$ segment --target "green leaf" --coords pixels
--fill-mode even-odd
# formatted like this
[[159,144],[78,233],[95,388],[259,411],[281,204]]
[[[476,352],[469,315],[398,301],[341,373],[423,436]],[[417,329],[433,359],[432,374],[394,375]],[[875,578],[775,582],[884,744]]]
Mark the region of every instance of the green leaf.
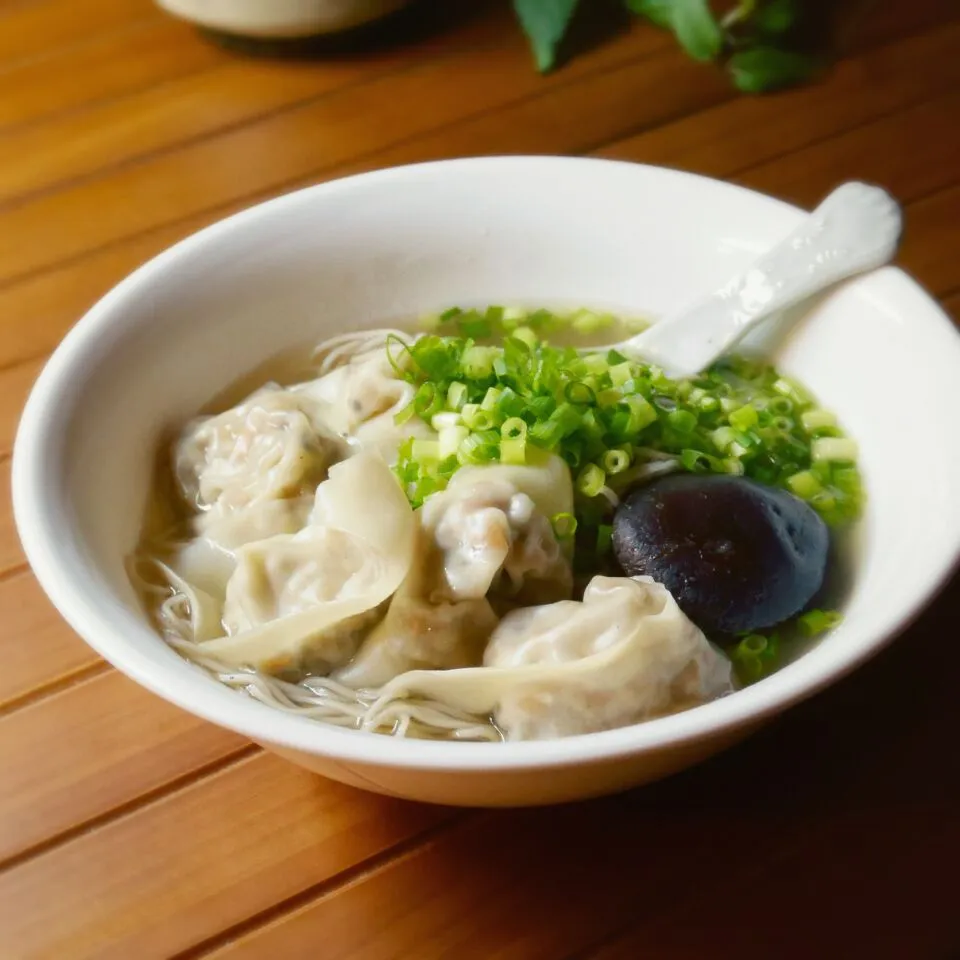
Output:
[[673,0],[669,7],[672,28],[679,42],[691,57],[700,61],[711,61],[716,59],[720,53],[723,45],[723,35],[720,27],[713,15],[706,0]]
[[808,79],[815,69],[815,63],[808,57],[798,53],[767,46],[759,46],[734,54],[729,60],[728,67],[735,85],[739,90],[749,93],[758,93],[788,86]]
[[671,12],[672,0],[626,0],[626,6],[631,12],[645,17],[657,26],[666,29],[672,29],[672,23]]
[[538,69],[542,72],[548,71],[555,65],[558,48],[566,33],[580,0],[513,0],[514,9],[531,44]]
[[755,24],[759,32],[765,36],[779,36],[789,31],[795,24],[799,13],[797,0],[769,0],[757,10],[754,18]]

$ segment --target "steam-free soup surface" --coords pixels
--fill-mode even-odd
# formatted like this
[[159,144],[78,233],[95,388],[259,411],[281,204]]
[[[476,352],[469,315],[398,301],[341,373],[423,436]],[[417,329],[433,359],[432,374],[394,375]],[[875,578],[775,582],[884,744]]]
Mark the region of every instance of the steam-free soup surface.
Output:
[[[801,615],[787,624],[735,636],[712,629],[688,598],[657,524],[641,525],[629,506],[671,476],[718,476],[745,502],[762,495],[822,532],[822,567],[831,534],[856,520],[862,500],[855,445],[802,387],[758,360],[733,360],[683,382],[610,351],[583,347],[618,339],[635,326],[589,310],[566,314],[493,308],[482,311],[447,310],[417,329],[350,332],[254,372],[163,443],[152,504],[130,572],[166,642],[224,683],[280,709],[348,728],[405,736],[472,740],[537,739],[576,735],[636,723],[722,697],[778,668],[792,654],[785,636],[822,633],[837,621],[835,613],[806,609],[815,599],[798,565],[784,564],[777,575],[804,602],[781,608]],[[746,585],[701,571],[698,595],[743,607]],[[622,569],[612,543],[615,528],[637,544],[655,576]],[[691,521],[689,530],[669,530],[701,552],[720,549]],[[748,534],[761,537],[772,514],[759,510],[748,523]]]

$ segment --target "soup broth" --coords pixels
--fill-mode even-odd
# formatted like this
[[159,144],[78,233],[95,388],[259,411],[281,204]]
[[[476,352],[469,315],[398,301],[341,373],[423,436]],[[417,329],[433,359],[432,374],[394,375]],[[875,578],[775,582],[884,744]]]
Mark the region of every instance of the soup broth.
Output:
[[[272,358],[218,396],[194,420],[162,439],[140,545],[130,562],[130,575],[165,642],[219,681],[278,709],[351,729],[430,739],[493,741],[574,735],[651,719],[724,696],[786,665],[840,619],[832,610],[842,596],[853,527],[863,499],[852,441],[803,388],[757,360],[734,359],[687,381],[671,381],[660,371],[599,347],[637,333],[646,323],[591,311],[449,310],[401,330],[360,331]],[[728,487],[745,505],[766,496],[752,540],[769,542],[767,562],[786,563],[782,540],[812,555],[783,574],[797,582],[781,597],[760,581],[741,597],[723,595],[756,559],[734,531],[719,551],[742,562],[738,570],[699,549],[677,563],[674,532],[645,533],[638,552],[633,515],[663,519],[668,503],[656,496],[695,496],[708,505]],[[712,536],[723,510],[694,509],[681,539]],[[754,609],[789,611],[781,622],[755,623]],[[687,587],[709,575],[717,582],[696,594]],[[829,560],[816,552],[829,538]],[[674,480],[692,477],[690,491]]]

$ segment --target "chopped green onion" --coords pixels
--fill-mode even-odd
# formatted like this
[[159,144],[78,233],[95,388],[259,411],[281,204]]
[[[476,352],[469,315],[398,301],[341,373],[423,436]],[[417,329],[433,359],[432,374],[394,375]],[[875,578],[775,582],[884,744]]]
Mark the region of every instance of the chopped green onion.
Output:
[[572,320],[572,325],[579,333],[586,334],[596,332],[611,325],[612,319],[609,315],[597,314],[587,310],[581,310],[576,313]]
[[500,427],[501,437],[505,440],[512,440],[525,439],[527,434],[528,428],[526,422],[516,416],[505,421]]
[[503,310],[501,321],[503,325],[506,329],[515,329],[526,316],[525,311],[517,307],[508,307]]
[[570,403],[589,404],[595,401],[596,395],[593,389],[585,383],[581,382],[574,382],[567,385],[565,389],[565,398]]
[[449,384],[447,392],[446,404],[448,409],[455,411],[459,411],[463,406],[466,401],[468,394],[468,389],[465,383],[454,381]]
[[395,424],[402,425],[411,419],[416,413],[414,405],[412,401],[399,411],[393,417]]
[[734,655],[759,656],[765,652],[768,646],[768,641],[765,636],[757,634],[752,634],[743,638],[740,642]]
[[[577,516],[589,517],[590,535],[611,511],[604,497],[597,496],[609,478],[626,471],[637,447],[671,458],[683,470],[746,476],[765,484],[784,487],[804,499],[832,526],[848,522],[860,513],[865,497],[854,444],[803,388],[761,361],[729,356],[695,377],[672,381],[661,368],[628,359],[616,350],[583,351],[551,345],[543,339],[565,324],[570,330],[607,323],[606,314],[587,310],[561,316],[551,311],[494,306],[464,311],[456,308],[439,315],[440,324],[451,323],[458,336],[427,332],[408,343],[394,334],[387,338],[387,352],[396,377],[414,386],[414,399],[393,417],[401,425],[417,415],[437,432],[425,447],[401,444],[394,469],[414,506],[443,486],[463,463],[527,462],[527,444],[562,456],[578,480]],[[497,346],[479,345],[477,336],[501,338]],[[438,318],[426,321],[433,332]]]
[[743,682],[748,684],[760,680],[763,676],[765,671],[759,656],[744,654],[734,661],[738,676]]
[[484,463],[494,459],[490,454],[489,446],[481,434],[473,433],[466,437],[461,443],[457,452],[457,459],[462,465]]
[[801,416],[801,421],[804,428],[809,432],[813,432],[820,429],[836,427],[837,423],[835,415],[828,411],[820,409],[815,409],[804,412]]
[[526,439],[522,437],[510,439],[505,438],[500,441],[500,461],[509,464],[521,465],[526,463]]
[[520,341],[532,349],[537,346],[539,341],[537,335],[530,327],[523,326],[517,328],[512,332],[511,336]]
[[423,439],[414,439],[412,446],[411,453],[412,458],[419,461],[428,460],[433,460],[435,461],[440,459],[440,446],[439,441]]
[[503,392],[500,388],[494,387],[489,387],[481,403],[481,408],[486,411],[492,411],[497,407],[498,401]]
[[640,395],[624,398],[629,410],[629,419],[627,423],[627,433],[631,435],[640,433],[646,427],[656,421],[657,417],[656,411],[646,398]]
[[565,512],[554,515],[551,519],[552,526],[555,537],[559,540],[567,540],[573,537],[577,529],[578,523],[576,517],[571,513]]
[[811,471],[803,471],[790,476],[786,481],[789,489],[797,496],[804,500],[808,500],[822,491],[823,487],[819,479]]
[[736,442],[736,432],[731,426],[722,426],[711,432],[711,440],[718,451],[725,452]]
[[622,386],[632,379],[633,375],[630,362],[624,362],[609,367],[608,373],[614,386]]
[[479,404],[465,404],[461,411],[461,418],[466,425],[473,430],[482,430],[491,429],[494,425],[494,418],[490,412],[482,409]]
[[629,467],[631,462],[631,454],[622,448],[613,448],[605,452],[601,459],[601,466],[607,475],[615,475],[621,473]]
[[671,427],[681,433],[687,434],[692,432],[697,426],[697,419],[696,415],[689,411],[683,410],[674,410],[667,415],[667,421]]
[[594,497],[598,495],[605,485],[606,476],[603,470],[595,464],[590,463],[585,466],[577,478],[576,485],[578,491],[588,497]]
[[682,465],[688,472],[699,473],[726,473],[731,472],[723,467],[722,463],[716,458],[697,450],[691,449],[686,449],[681,452],[680,460]]
[[747,431],[758,423],[759,419],[758,413],[755,407],[751,405],[745,405],[735,410],[729,414],[729,422],[732,427],[740,431]]
[[590,376],[595,377],[602,376],[608,372],[609,365],[605,357],[599,353],[593,353],[582,356],[581,361],[584,368]]
[[462,443],[470,434],[469,428],[459,425],[444,428],[440,430],[438,439],[440,459],[445,459],[456,454]]
[[458,413],[450,411],[445,411],[433,415],[430,421],[432,428],[438,432],[447,427],[457,426],[462,419]]
[[809,637],[818,636],[834,628],[842,622],[843,616],[837,611],[826,611],[814,609],[799,617],[797,623],[802,632]]
[[858,445],[852,439],[844,438],[823,437],[813,440],[811,444],[811,456],[814,461],[833,461],[856,462],[858,458]]

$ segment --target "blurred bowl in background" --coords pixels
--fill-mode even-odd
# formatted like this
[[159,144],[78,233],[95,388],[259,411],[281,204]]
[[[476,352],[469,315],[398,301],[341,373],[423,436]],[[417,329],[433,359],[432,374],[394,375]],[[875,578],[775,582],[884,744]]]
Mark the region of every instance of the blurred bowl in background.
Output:
[[405,6],[410,0],[157,0],[158,5],[174,15],[208,29],[241,36],[261,38],[298,38],[332,33],[356,27],[380,18]]

